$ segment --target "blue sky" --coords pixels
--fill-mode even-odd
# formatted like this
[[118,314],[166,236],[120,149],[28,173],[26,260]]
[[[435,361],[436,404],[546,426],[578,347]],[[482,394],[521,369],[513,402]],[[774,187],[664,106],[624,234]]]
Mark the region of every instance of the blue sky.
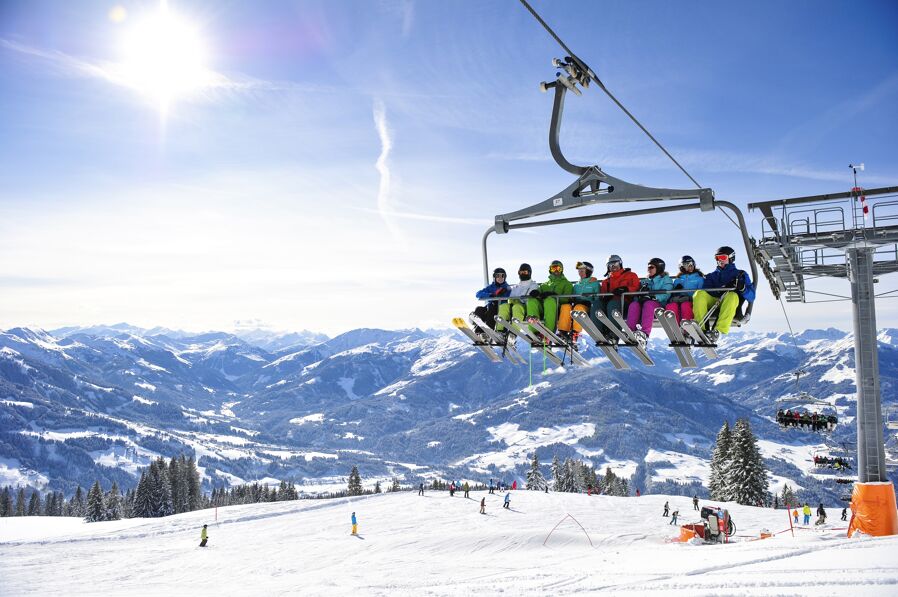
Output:
[[[494,216],[542,201],[572,181],[550,158],[546,141],[552,95],[538,93],[538,83],[555,75],[549,61],[561,51],[518,2],[227,2],[171,0],[167,8],[195,28],[205,47],[203,84],[166,104],[125,75],[123,50],[136,28],[159,10],[159,2],[54,2],[38,0],[0,3],[0,326],[116,323],[204,330],[254,321],[278,329],[308,328],[333,333],[356,327],[440,327],[472,308],[473,291],[481,286],[480,238]],[[734,2],[534,2],[535,8],[702,184],[742,206],[751,201],[847,190],[851,184],[848,162],[865,161],[861,184],[870,187],[898,184],[898,37],[898,3]],[[674,263],[687,252],[708,269],[716,245],[739,243],[722,214],[689,214],[524,231],[491,241],[492,262],[512,270],[527,260],[543,278],[549,261],[561,258],[571,276],[577,259],[602,264],[609,253],[618,253],[639,273],[653,255]],[[572,161],[596,164],[618,178],[654,186],[689,188],[691,184],[597,88],[568,101],[561,144]],[[850,326],[849,304],[786,305],[796,327]],[[755,311],[755,329],[784,329],[783,312],[764,288]],[[898,304],[884,300],[877,305],[880,326],[898,326]],[[817,287],[846,293],[845,282]],[[759,235],[758,214],[750,214],[751,227]],[[883,290],[895,288],[895,280],[883,279]]]

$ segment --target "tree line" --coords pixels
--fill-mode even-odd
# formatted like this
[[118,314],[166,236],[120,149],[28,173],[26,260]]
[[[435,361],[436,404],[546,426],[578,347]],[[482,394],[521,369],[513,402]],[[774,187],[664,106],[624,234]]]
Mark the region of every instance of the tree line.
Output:
[[[568,458],[562,463],[555,455],[551,467],[553,482],[553,491],[560,492],[579,493],[590,490],[600,494],[618,496],[629,496],[629,486],[627,480],[614,474],[610,467],[606,467],[605,475],[599,476],[595,468],[586,462]],[[541,471],[541,467],[537,454],[534,453],[531,462],[531,469],[527,472],[526,483],[526,489],[530,490],[543,491],[547,490],[548,484]]]

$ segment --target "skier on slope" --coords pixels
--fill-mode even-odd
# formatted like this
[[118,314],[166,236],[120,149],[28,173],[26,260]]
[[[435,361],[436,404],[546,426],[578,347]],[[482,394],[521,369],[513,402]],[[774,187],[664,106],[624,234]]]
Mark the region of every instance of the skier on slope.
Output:
[[539,285],[532,278],[532,269],[530,265],[526,263],[522,263],[518,269],[519,283],[511,287],[509,295],[510,300],[508,302],[502,301],[498,308],[498,313],[504,320],[509,321],[513,318],[523,321],[526,319],[526,312],[525,301],[532,291],[537,290]]
[[697,495],[698,494],[694,494],[693,501],[694,510],[699,511],[699,499]]
[[[702,290],[697,290],[693,297],[693,304],[695,320],[701,322],[712,306],[719,303],[716,323],[713,330],[708,330],[711,341],[716,341],[720,333],[728,334],[733,319],[739,307],[744,301],[753,302],[755,298],[755,288],[747,272],[737,269],[735,265],[735,252],[730,246],[722,246],[714,253],[717,266],[716,270],[705,276]],[[727,290],[713,290],[722,288]]]
[[826,518],[827,515],[822,502],[821,502],[818,507],[817,511],[818,519],[815,524],[817,525],[821,525],[825,524]]
[[[600,291],[604,296],[593,303],[593,314],[601,312],[607,315],[610,320],[614,310],[624,315],[626,311],[626,304],[632,298],[622,297],[624,293],[634,292],[640,288],[639,276],[628,268],[624,268],[620,255],[613,254],[608,257],[605,276],[600,285]],[[606,336],[611,333],[605,325],[600,323],[598,327]],[[617,335],[612,335],[608,338],[613,342],[617,341]]]
[[507,509],[510,509],[510,492],[506,492],[504,499],[503,507]]
[[465,498],[469,498],[469,484],[466,480],[463,486],[464,492],[464,496]]
[[669,521],[669,525],[677,525],[677,519],[679,512],[678,510],[674,510],[672,514],[672,517],[670,523]]
[[[493,282],[475,294],[476,298],[482,300],[506,296],[510,293],[511,289],[506,280],[506,273],[504,269],[500,267],[493,270]],[[496,328],[495,317],[498,311],[500,301],[488,301],[485,305],[481,305],[474,309],[474,314],[478,317],[485,323],[492,328]],[[484,332],[475,326],[475,332],[481,335],[481,339],[486,341],[488,338]],[[503,327],[497,331],[502,331]]]
[[419,490],[418,495],[423,496],[424,494],[424,484],[422,481],[419,486]]
[[647,267],[647,277],[641,280],[640,290],[654,293],[649,295],[640,295],[628,305],[626,322],[634,332],[641,344],[645,345],[652,329],[655,309],[666,306],[671,294],[666,292],[673,289],[673,282],[666,271],[666,263],[661,259],[656,257],[649,261]]
[[[674,289],[693,291],[702,288],[705,276],[696,266],[694,259],[688,255],[683,255],[679,264],[679,274],[673,277]],[[693,304],[693,292],[685,292],[681,293],[673,293],[665,309],[673,312],[678,323],[685,319],[694,319]]]
[[[583,261],[576,264],[579,279],[573,286],[573,292],[579,296],[571,299],[571,305],[572,311],[581,311],[587,313],[593,319],[593,323],[599,323],[594,319],[593,310],[593,305],[594,301],[598,300],[598,294],[600,290],[600,281],[592,276],[594,269],[592,263]],[[572,321],[572,341],[576,342],[577,338],[582,331],[582,326],[576,321]]]
[[846,521],[847,519],[847,507],[846,507],[842,509],[841,519],[842,521]]
[[571,328],[571,307],[565,298],[565,303],[561,305],[559,313],[559,299],[555,295],[569,295],[573,293],[573,285],[564,275],[562,262],[554,259],[549,268],[549,277],[547,281],[539,285],[538,289],[530,291],[530,297],[527,302],[527,310],[528,320],[532,318],[540,319],[538,312],[542,311],[544,326],[552,332],[557,329],[565,335],[569,335]]
[[808,503],[805,503],[802,511],[804,519],[803,520],[803,525],[809,525],[810,521],[811,513],[812,513]]
[[357,522],[356,513],[352,511],[351,520],[352,527],[351,534],[353,535],[357,535],[358,524]]
[[486,505],[485,497],[482,497],[480,504],[480,512],[481,514],[485,514],[485,503]]
[[663,509],[663,517],[668,517],[669,515],[669,504],[666,500]]
[[204,524],[201,531],[201,542],[199,546],[202,547],[206,547],[207,545],[208,537],[207,530],[207,526],[208,525]]

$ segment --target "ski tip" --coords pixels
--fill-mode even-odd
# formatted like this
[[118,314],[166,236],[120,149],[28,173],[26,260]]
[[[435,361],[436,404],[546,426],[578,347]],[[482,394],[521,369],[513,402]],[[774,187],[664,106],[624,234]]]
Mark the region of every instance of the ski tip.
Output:
[[454,317],[452,320],[453,325],[456,327],[467,327],[467,324],[463,318],[459,317]]

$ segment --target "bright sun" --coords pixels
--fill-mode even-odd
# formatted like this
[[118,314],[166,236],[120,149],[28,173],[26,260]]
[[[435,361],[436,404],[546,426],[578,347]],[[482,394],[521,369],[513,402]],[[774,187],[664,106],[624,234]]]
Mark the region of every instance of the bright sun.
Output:
[[206,68],[206,47],[197,28],[188,21],[168,10],[164,2],[157,13],[143,16],[123,34],[121,47],[122,59],[119,73],[125,84],[153,100],[163,113],[173,100],[195,93],[210,85],[214,74]]

